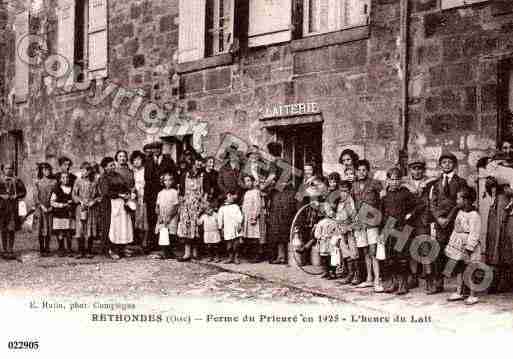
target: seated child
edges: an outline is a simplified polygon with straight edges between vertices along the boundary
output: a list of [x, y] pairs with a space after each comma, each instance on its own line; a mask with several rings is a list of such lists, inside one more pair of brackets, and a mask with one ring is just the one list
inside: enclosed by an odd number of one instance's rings
[[331, 262], [331, 257], [335, 255], [335, 253], [338, 249], [338, 242], [339, 236], [337, 236], [338, 223], [335, 219], [335, 212], [332, 205], [327, 202], [322, 203], [324, 216], [314, 227], [314, 238], [318, 241], [320, 254], [322, 259], [325, 272], [322, 278], [332, 279], [336, 279], [336, 263]]

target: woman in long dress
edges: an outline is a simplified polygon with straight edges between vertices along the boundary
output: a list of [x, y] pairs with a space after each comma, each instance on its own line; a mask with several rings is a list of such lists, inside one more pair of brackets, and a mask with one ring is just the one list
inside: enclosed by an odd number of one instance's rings
[[102, 209], [103, 217], [110, 220], [108, 225], [103, 228], [104, 234], [108, 238], [109, 256], [115, 260], [119, 259], [121, 255], [130, 256], [130, 253], [125, 246], [133, 241], [133, 229], [132, 220], [125, 203], [130, 197], [130, 191], [125, 180], [116, 170], [116, 165], [113, 157], [107, 157], [103, 159], [101, 164], [104, 169], [104, 173], [99, 181], [99, 189], [102, 200]]
[[193, 258], [198, 259], [198, 246], [200, 242], [200, 236], [198, 228], [198, 221], [202, 211], [205, 207], [206, 197], [203, 186], [204, 182], [203, 173], [201, 170], [202, 166], [202, 160], [197, 157], [192, 167], [185, 175], [183, 187], [183, 198], [179, 212], [179, 221], [177, 235], [185, 243], [185, 252], [183, 257], [178, 260], [187, 261]]
[[3, 254], [4, 258], [11, 260], [16, 258], [14, 251], [15, 232], [21, 228], [21, 221], [19, 215], [19, 203], [26, 195], [26, 188], [22, 180], [18, 178], [14, 175], [14, 164], [7, 164], [4, 168], [4, 175], [2, 179], [0, 179], [0, 210], [2, 210], [2, 216], [0, 216], [0, 231], [2, 236]]
[[53, 178], [51, 165], [45, 162], [38, 164], [38, 178], [35, 182], [34, 187], [34, 192], [33, 196], [35, 211], [33, 219], [33, 231], [38, 237], [40, 249], [40, 255], [47, 258], [50, 254], [50, 242], [52, 231], [52, 210], [50, 201], [52, 192], [58, 182]]
[[[486, 190], [488, 195], [493, 199], [488, 214], [488, 220], [486, 236], [485, 257], [486, 263], [495, 269], [495, 273], [494, 280], [489, 292], [504, 292], [513, 289], [513, 217], [511, 209], [511, 202], [513, 199], [513, 190], [511, 184], [513, 180], [513, 157], [510, 151], [503, 150], [503, 153], [496, 157], [486, 168], [487, 172], [489, 176], [486, 181]], [[510, 143], [506, 141], [503, 145], [507, 144]]]

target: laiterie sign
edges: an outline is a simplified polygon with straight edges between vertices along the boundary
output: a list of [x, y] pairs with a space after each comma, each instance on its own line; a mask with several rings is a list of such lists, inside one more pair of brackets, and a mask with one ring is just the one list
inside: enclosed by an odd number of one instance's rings
[[301, 103], [278, 105], [272, 105], [264, 108], [262, 112], [262, 119], [270, 118], [285, 117], [291, 116], [308, 115], [321, 113], [318, 104], [314, 102], [310, 103]]

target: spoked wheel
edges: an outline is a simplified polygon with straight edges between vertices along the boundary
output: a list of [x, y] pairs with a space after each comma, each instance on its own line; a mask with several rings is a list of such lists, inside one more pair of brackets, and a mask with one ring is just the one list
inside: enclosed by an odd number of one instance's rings
[[[292, 256], [296, 266], [304, 272], [311, 275], [316, 275], [316, 276], [325, 274], [326, 272], [322, 267], [320, 270], [314, 271], [315, 270], [310, 270], [303, 265], [298, 253], [294, 249], [292, 252]], [[293, 248], [294, 228], [296, 227], [296, 223], [299, 217], [307, 208], [312, 207], [311, 203], [308, 203], [300, 208], [297, 212], [292, 222], [289, 234], [289, 246]]]

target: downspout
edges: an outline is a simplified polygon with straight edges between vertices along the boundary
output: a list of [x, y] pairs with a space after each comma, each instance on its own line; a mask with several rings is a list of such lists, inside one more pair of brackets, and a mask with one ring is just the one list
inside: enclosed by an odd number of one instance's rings
[[401, 8], [400, 45], [401, 43], [400, 52], [400, 76], [402, 73], [401, 106], [401, 132], [399, 158], [400, 166], [405, 173], [407, 169], [408, 157], [409, 125], [408, 116], [409, 88], [408, 50], [409, 24], [410, 21], [409, 16], [409, 0], [401, 0], [400, 4]]

